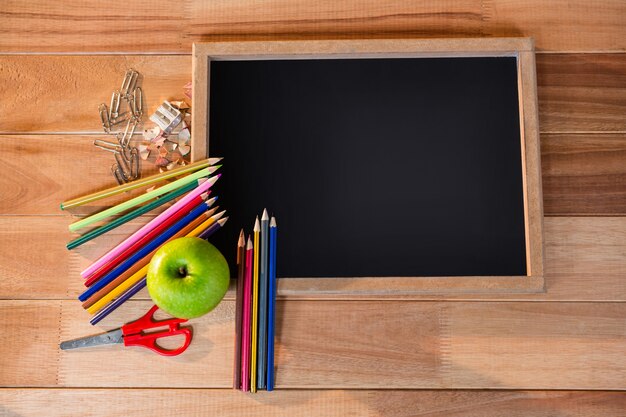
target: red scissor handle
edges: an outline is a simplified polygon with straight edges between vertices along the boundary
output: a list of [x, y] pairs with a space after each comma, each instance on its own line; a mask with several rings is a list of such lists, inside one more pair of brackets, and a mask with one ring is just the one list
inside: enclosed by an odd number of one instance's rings
[[[165, 356], [175, 356], [185, 351], [191, 342], [192, 336], [191, 329], [187, 327], [181, 328], [180, 324], [188, 321], [184, 319], [175, 318], [159, 321], [154, 320], [154, 314], [159, 307], [155, 304], [144, 316], [137, 320], [122, 326], [123, 341], [125, 346], [143, 346]], [[183, 345], [176, 349], [165, 349], [157, 344], [158, 339], [177, 335], [185, 335], [185, 341]], [[149, 329], [162, 327], [167, 325], [169, 329], [158, 332], [146, 333], [144, 331]]]

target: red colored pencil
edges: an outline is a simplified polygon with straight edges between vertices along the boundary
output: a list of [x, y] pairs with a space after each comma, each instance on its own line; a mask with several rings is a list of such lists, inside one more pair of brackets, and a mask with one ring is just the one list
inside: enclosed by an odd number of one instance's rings
[[241, 370], [242, 391], [250, 391], [250, 366], [251, 344], [251, 321], [252, 299], [252, 283], [253, 261], [253, 246], [251, 238], [248, 238], [245, 255], [245, 268], [244, 275], [243, 298], [242, 327]]
[[192, 199], [179, 210], [159, 224], [126, 249], [105, 264], [88, 277], [84, 284], [87, 288], [92, 285], [101, 278], [122, 262], [140, 249], [175, 223], [186, 215], [193, 209], [199, 205], [204, 203], [210, 191]]
[[240, 233], [237, 248], [237, 260], [238, 270], [236, 292], [235, 341], [233, 388], [238, 390], [242, 389], [241, 380], [241, 366], [242, 320], [244, 276], [245, 266], [245, 240], [243, 228]]

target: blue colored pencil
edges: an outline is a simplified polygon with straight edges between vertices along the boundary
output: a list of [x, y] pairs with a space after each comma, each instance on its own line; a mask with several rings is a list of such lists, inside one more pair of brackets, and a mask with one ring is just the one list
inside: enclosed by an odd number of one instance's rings
[[93, 326], [103, 319], [116, 309], [126, 301], [146, 286], [146, 278], [144, 277], [116, 299], [112, 301], [108, 304], [101, 310], [95, 315], [94, 315], [90, 321]]
[[272, 216], [269, 226], [269, 252], [268, 256], [269, 260], [268, 275], [269, 287], [268, 294], [269, 298], [268, 309], [268, 330], [267, 353], [267, 391], [272, 391], [274, 387], [274, 349], [275, 327], [276, 294], [277, 290], [276, 269], [276, 252], [277, 230], [276, 218]]
[[203, 214], [207, 209], [206, 203], [202, 202], [181, 219], [148, 244], [136, 252], [96, 282], [78, 297], [80, 301], [84, 301], [101, 289], [116, 278], [135, 263], [160, 246], [197, 217]]
[[204, 178], [189, 184], [171, 192], [151, 202], [116, 219], [109, 223], [92, 230], [89, 232], [71, 241], [66, 245], [68, 249], [73, 249], [95, 238], [128, 222], [190, 191], [206, 180]]
[[260, 249], [259, 253], [260, 257], [259, 278], [258, 323], [258, 343], [257, 380], [257, 389], [266, 389], [267, 371], [267, 317], [268, 295], [268, 231], [269, 217], [266, 209], [264, 209], [261, 220], [260, 243]]

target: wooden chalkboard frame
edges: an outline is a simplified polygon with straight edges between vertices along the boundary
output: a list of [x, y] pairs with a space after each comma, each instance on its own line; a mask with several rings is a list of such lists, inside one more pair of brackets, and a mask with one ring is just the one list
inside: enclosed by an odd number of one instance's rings
[[306, 278], [280, 279], [278, 289], [279, 296], [294, 298], [395, 298], [402, 299], [432, 295], [484, 293], [523, 293], [544, 291], [543, 256], [543, 214], [534, 44], [531, 38], [482, 38], [458, 39], [404, 39], [234, 42], [200, 43], [193, 44], [193, 93], [192, 132], [192, 160], [207, 158], [209, 99], [208, 94], [209, 86], [210, 60], [310, 59], [457, 57], [478, 57], [511, 56], [517, 59], [524, 205], [527, 270], [527, 276], [417, 277], [351, 278]]

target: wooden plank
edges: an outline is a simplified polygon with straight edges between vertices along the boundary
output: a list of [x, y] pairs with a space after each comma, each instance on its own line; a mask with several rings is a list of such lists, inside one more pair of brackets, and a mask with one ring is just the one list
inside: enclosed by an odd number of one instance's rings
[[[191, 80], [191, 56], [136, 56], [132, 55], [84, 56], [35, 56], [0, 56], [0, 93], [14, 99], [3, 103], [7, 111], [0, 113], [0, 132], [11, 133], [63, 132], [102, 133], [97, 108], [101, 102], [109, 103], [112, 90], [118, 88], [125, 68], [132, 67], [142, 73], [147, 115], [151, 114], [164, 99], [183, 99], [182, 86]], [[626, 54], [539, 54], [537, 58], [537, 67], [540, 125], [541, 132], [595, 132], [626, 131], [626, 122], [623, 116], [626, 110]], [[50, 112], [49, 103], [55, 103], [55, 110]], [[38, 81], [44, 78], [52, 81], [44, 84]]]
[[107, 416], [111, 414], [111, 404], [115, 404], [116, 413], [138, 417], [152, 417], [156, 415], [218, 415], [223, 417], [259, 414], [268, 417], [319, 416], [336, 417], [405, 417], [419, 415], [434, 417], [496, 417], [515, 414], [522, 410], [525, 417], [549, 417], [565, 415], [569, 417], [594, 417], [617, 416], [626, 408], [626, 394], [617, 392], [527, 391], [379, 391], [357, 390], [353, 391], [337, 390], [326, 391], [280, 390], [269, 393], [261, 391], [252, 396], [231, 390], [202, 389], [198, 390], [180, 389], [0, 389], [0, 416], [40, 416], [42, 410], [46, 409], [48, 415], [73, 417], [77, 415]]
[[[0, 176], [0, 188], [6, 191], [0, 206], [0, 214], [17, 214], [22, 215], [45, 214], [64, 214], [60, 207], [60, 203], [68, 199], [117, 185], [110, 168], [115, 162], [113, 154], [96, 148], [93, 144], [93, 140], [104, 136], [52, 135], [0, 135], [0, 141], [4, 146], [0, 158], [0, 164], [12, 174]], [[65, 214], [88, 214], [119, 203], [144, 192], [145, 187], [69, 210]], [[159, 171], [150, 161], [140, 161], [142, 175], [151, 175]]]
[[[278, 306], [276, 365], [277, 388], [312, 388], [407, 389], [412, 388], [577, 389], [624, 390], [626, 359], [623, 354], [626, 344], [626, 304], [622, 303], [440, 302], [368, 301], [279, 301]], [[25, 369], [33, 371], [16, 377], [15, 372], [2, 373], [1, 386], [36, 386], [53, 382], [62, 387], [128, 387], [227, 388], [231, 387], [234, 322], [234, 302], [226, 301], [208, 315], [190, 322], [194, 329], [194, 341], [186, 353], [176, 358], [160, 357], [145, 349], [116, 345], [76, 351], [59, 351], [56, 343], [116, 327], [141, 315], [152, 303], [145, 301], [130, 302], [96, 327], [91, 326], [77, 301], [0, 301], [0, 320], [22, 346], [35, 346], [15, 354], [14, 343], [0, 345], [0, 355], [6, 363], [3, 369]], [[39, 367], [42, 357], [52, 366], [56, 360], [57, 366]]]
[[[147, 119], [164, 100], [179, 100], [185, 98], [182, 87], [191, 80], [191, 56], [157, 56], [109, 55], [105, 56], [0, 56], [0, 93], [13, 99], [3, 101], [3, 110], [0, 114], [0, 131], [4, 133], [73, 132], [103, 134], [97, 108], [101, 102], [109, 105], [112, 92], [120, 87], [125, 71], [132, 67], [141, 74], [146, 125], [153, 126]], [[156, 10], [159, 6], [150, 4]]]
[[537, 63], [540, 127], [542, 132], [597, 132], [626, 131], [626, 119], [624, 115], [626, 111], [626, 54], [562, 54], [560, 55], [537, 55]]
[[[496, 294], [449, 294], [444, 296], [433, 293], [408, 295], [402, 298], [427, 300], [432, 299], [562, 301], [626, 301], [626, 282], [623, 278], [626, 267], [626, 217], [609, 218], [576, 217], [566, 218], [549, 218], [545, 219], [545, 266], [546, 292], [535, 294], [500, 293]], [[92, 262], [143, 224], [134, 222], [123, 226], [73, 251], [66, 251], [65, 244], [72, 236], [67, 230], [70, 218], [59, 216], [48, 217], [32, 216], [0, 216], [0, 275], [0, 298], [9, 299], [73, 299], [84, 290], [79, 273]], [[349, 297], [323, 293], [311, 294], [307, 292], [306, 281], [294, 280], [285, 288], [286, 283], [282, 279], [279, 284], [279, 297], [311, 299], [331, 298], [336, 299], [362, 299], [368, 296], [353, 292], [349, 280], [345, 281], [346, 289], [353, 293]], [[387, 278], [379, 281], [381, 286], [388, 285]], [[226, 296], [232, 300], [235, 296], [231, 290]], [[146, 292], [141, 292], [138, 297], [146, 298]]]
[[[57, 385], [59, 329], [61, 322], [61, 302], [53, 301], [40, 302], [26, 301], [11, 301], [9, 302], [0, 302], [0, 331], [6, 338], [0, 359], [0, 386], [33, 386], [44, 387]], [[0, 405], [0, 415], [4, 411]]]
[[157, 1], [147, 0], [135, 1], [131, 4], [122, 0], [112, 0], [105, 4], [97, 1], [74, 3], [66, 1], [60, 2], [50, 2], [43, 0], [37, 0], [29, 2], [5, 1], [0, 8], [0, 14], [3, 24], [0, 28], [0, 52], [46, 52], [143, 51], [158, 52], [179, 51], [183, 46], [184, 7], [180, 6], [173, 7], [170, 2], [162, 0]]
[[3, 2], [0, 12], [4, 25], [0, 30], [0, 52], [119, 52], [190, 52], [192, 42], [212, 40], [298, 38], [338, 38], [476, 36], [534, 36], [539, 50], [560, 51], [625, 51], [626, 30], [623, 24], [626, 17], [626, 7], [621, 0], [606, 0], [600, 3], [581, 0], [556, 0], [547, 5], [539, 0], [528, 1], [486, 0], [457, 0], [445, 2], [429, 1], [420, 2], [353, 0], [345, 2], [297, 0], [258, 3], [253, 1], [223, 2], [189, 1], [184, 6], [174, 6], [166, 2], [135, 2], [131, 5], [119, 0], [103, 3], [93, 0], [81, 3], [80, 7], [64, 3], [51, 4], [42, 0], [27, 2]]
[[626, 215], [626, 142], [626, 134], [543, 134], [542, 139], [542, 162], [545, 212], [554, 215]]

